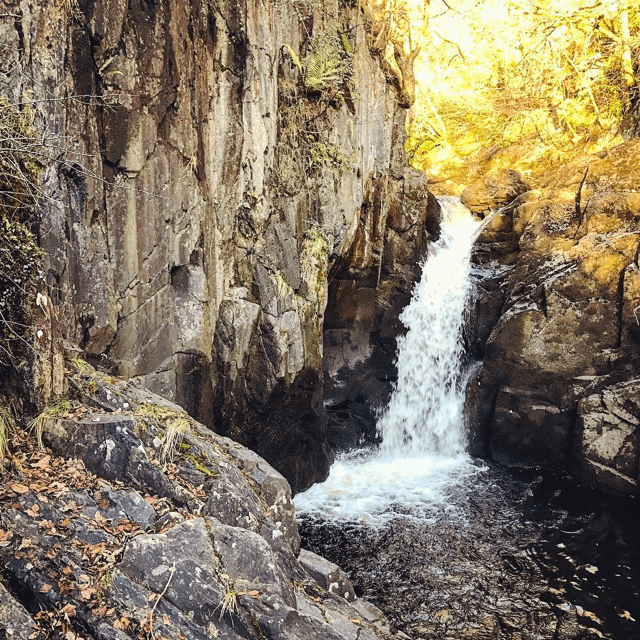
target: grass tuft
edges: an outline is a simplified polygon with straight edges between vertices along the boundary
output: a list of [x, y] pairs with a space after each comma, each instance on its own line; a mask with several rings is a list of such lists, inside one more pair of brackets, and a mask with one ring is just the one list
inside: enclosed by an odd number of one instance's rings
[[72, 406], [70, 401], [65, 399], [66, 400], [61, 400], [45, 409], [29, 423], [28, 428], [35, 433], [39, 447], [44, 448], [42, 437], [45, 423], [49, 419], [62, 417], [68, 414], [72, 411]]
[[0, 404], [0, 463], [9, 455], [9, 449], [10, 433], [15, 427], [15, 420], [9, 408], [6, 407]]
[[164, 462], [168, 460], [173, 461], [174, 454], [179, 450], [184, 434], [190, 431], [190, 422], [185, 416], [178, 417], [169, 419], [166, 423], [166, 429], [162, 443], [161, 456], [161, 460]]

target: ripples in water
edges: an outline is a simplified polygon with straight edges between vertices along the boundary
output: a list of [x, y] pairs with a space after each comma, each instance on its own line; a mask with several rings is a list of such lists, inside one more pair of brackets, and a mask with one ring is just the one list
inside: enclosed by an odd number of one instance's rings
[[421, 522], [410, 506], [392, 507], [385, 522], [374, 527], [361, 523], [338, 522], [317, 513], [302, 515], [300, 523], [305, 546], [342, 566], [348, 573], [357, 592], [384, 610], [395, 626], [412, 638], [545, 640], [572, 640], [596, 638], [627, 640], [640, 639], [640, 605], [638, 564], [639, 522], [634, 503], [577, 489], [561, 479], [511, 473], [491, 465], [477, 470], [472, 485], [450, 493], [451, 508], [434, 510]]

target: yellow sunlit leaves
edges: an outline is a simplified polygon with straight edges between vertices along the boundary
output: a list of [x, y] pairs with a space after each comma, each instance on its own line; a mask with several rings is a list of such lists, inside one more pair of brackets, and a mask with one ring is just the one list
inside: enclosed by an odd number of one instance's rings
[[[621, 139], [619, 134], [628, 133], [628, 123], [622, 121], [637, 93], [640, 58], [640, 9], [631, 0], [431, 0], [421, 22], [421, 52], [415, 61], [416, 97], [410, 120], [408, 151], [415, 165], [436, 173], [457, 175], [462, 181], [471, 173], [504, 165], [514, 166], [534, 177], [551, 163], [567, 159], [572, 153], [596, 151]], [[405, 12], [415, 20], [425, 10], [425, 2], [405, 0]]]

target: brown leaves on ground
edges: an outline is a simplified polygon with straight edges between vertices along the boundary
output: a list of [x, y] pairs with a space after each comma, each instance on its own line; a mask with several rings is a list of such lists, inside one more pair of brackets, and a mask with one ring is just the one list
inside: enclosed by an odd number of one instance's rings
[[[126, 518], [116, 522], [104, 516], [111, 503], [102, 491], [106, 486], [116, 490], [124, 488], [120, 483], [110, 483], [88, 472], [81, 460], [70, 460], [56, 457], [39, 449], [34, 436], [21, 431], [13, 444], [14, 455], [11, 464], [0, 471], [0, 554], [4, 549], [6, 556], [32, 564], [36, 571], [46, 579], [35, 589], [44, 597], [39, 606], [49, 601], [51, 609], [40, 611], [34, 618], [38, 625], [31, 638], [55, 637], [67, 640], [85, 640], [74, 621], [79, 606], [85, 607], [98, 617], [110, 619], [112, 624], [126, 630], [132, 623], [125, 617], [118, 618], [118, 613], [104, 602], [103, 593], [123, 552], [126, 540], [144, 533], [138, 524]], [[37, 524], [40, 535], [60, 540], [44, 546], [41, 540], [20, 535], [2, 526], [2, 513], [9, 509], [20, 510]], [[102, 529], [112, 536], [110, 543], [89, 544], [72, 537], [80, 519], [92, 529]], [[99, 508], [91, 517], [92, 512], [66, 497], [71, 490], [90, 494]], [[145, 495], [146, 499], [160, 516], [175, 509], [167, 499]], [[72, 567], [58, 559], [63, 550], [75, 549]], [[45, 517], [46, 506], [53, 504], [59, 521], [53, 522]], [[56, 607], [59, 597], [67, 598], [71, 601]]]
[[[39, 603], [44, 609], [33, 617], [38, 626], [31, 638], [53, 637], [68, 640], [84, 640], [80, 626], [74, 620], [80, 608], [135, 637], [147, 638], [138, 622], [110, 606], [105, 593], [128, 540], [144, 532], [137, 523], [125, 518], [115, 521], [106, 516], [112, 503], [102, 490], [108, 487], [116, 491], [125, 488], [122, 483], [103, 480], [87, 470], [81, 460], [60, 458], [39, 448], [35, 435], [23, 431], [17, 433], [12, 445], [13, 455], [10, 464], [0, 469], [0, 561], [4, 555], [30, 564], [44, 578], [36, 589], [43, 598]], [[2, 513], [10, 508], [21, 511], [37, 525], [40, 535], [48, 537], [48, 544], [43, 545], [42, 541], [20, 536], [3, 525]], [[180, 476], [178, 465], [171, 462], [161, 463], [150, 450], [149, 457], [168, 477], [188, 490], [198, 499], [207, 499], [202, 486], [197, 487]], [[179, 512], [184, 520], [195, 517], [188, 509], [175, 506], [166, 498], [142, 494], [160, 517], [172, 512]], [[80, 520], [94, 530], [101, 529], [110, 535], [109, 541], [91, 545], [73, 537]], [[79, 504], [69, 495], [72, 491], [85, 492], [94, 499], [97, 511]], [[79, 419], [87, 410], [80, 406], [64, 418]], [[181, 520], [169, 518], [158, 533], [166, 532]], [[56, 515], [54, 522], [46, 517], [48, 505], [54, 506]], [[74, 549], [72, 566], [60, 559], [70, 554], [70, 549]], [[260, 591], [252, 590], [246, 594], [254, 599], [260, 596]], [[64, 597], [70, 602], [56, 605]]]

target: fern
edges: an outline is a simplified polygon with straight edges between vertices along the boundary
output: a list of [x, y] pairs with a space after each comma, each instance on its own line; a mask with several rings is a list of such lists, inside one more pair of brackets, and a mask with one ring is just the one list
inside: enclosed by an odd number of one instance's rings
[[303, 67], [300, 59], [296, 52], [292, 49], [290, 45], [286, 44], [284, 46], [288, 52], [292, 59], [292, 60], [300, 72], [300, 73], [304, 73]]
[[303, 61], [287, 43], [284, 46], [301, 75], [305, 89], [311, 92], [316, 92], [326, 90], [332, 85], [338, 85], [338, 88], [348, 82], [352, 74], [352, 52], [348, 39], [344, 34], [331, 29], [327, 29], [316, 36], [311, 43], [309, 52]]

